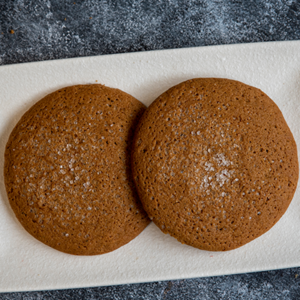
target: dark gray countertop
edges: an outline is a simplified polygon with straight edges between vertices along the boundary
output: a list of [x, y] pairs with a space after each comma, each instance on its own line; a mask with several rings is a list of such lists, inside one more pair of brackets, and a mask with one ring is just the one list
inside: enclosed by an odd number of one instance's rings
[[[223, 44], [269, 41], [293, 40], [300, 39], [300, 1], [290, 0], [210, 0], [200, 1], [190, 0], [183, 1], [177, 0], [161, 1], [157, 0], [105, 1], [89, 0], [85, 1], [33, 0], [0, 0], [0, 65], [73, 57], [175, 48]], [[300, 299], [300, 268], [239, 275], [129, 285], [56, 291], [13, 293], [0, 294], [0, 299], [145, 299], [277, 299]]]

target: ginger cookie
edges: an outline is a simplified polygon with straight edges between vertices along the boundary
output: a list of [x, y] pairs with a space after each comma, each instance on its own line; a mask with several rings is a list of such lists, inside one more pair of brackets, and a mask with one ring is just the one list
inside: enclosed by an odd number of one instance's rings
[[133, 142], [132, 159], [132, 172], [139, 196], [148, 215], [163, 232], [171, 235], [181, 242], [204, 250], [217, 251], [224, 251], [237, 248], [255, 239], [270, 229], [286, 211], [293, 197], [298, 182], [298, 164], [296, 142], [281, 112], [275, 103], [261, 90], [233, 80], [208, 78], [188, 80], [171, 88], [155, 100], [146, 111], [139, 122]]
[[63, 88], [47, 96], [38, 102], [25, 113], [10, 135], [5, 152], [5, 184], [10, 204], [17, 218], [28, 232], [43, 243], [60, 251], [77, 255], [93, 255], [106, 253], [115, 250], [135, 238], [150, 222], [138, 198], [133, 182], [130, 170], [130, 150], [135, 127], [146, 107], [133, 97], [122, 91], [96, 84], [94, 85], [80, 85]]

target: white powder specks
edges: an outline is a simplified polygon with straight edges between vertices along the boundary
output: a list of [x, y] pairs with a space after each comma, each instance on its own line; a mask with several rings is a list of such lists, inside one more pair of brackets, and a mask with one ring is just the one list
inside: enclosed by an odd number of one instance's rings
[[205, 161], [204, 167], [205, 171], [209, 172], [210, 171], [214, 171], [214, 168], [212, 163], [206, 162]]
[[[229, 168], [233, 163], [221, 153], [209, 157], [203, 156], [208, 160], [201, 163], [202, 167], [206, 173], [202, 178], [197, 176], [197, 178], [200, 182], [200, 187], [199, 185], [200, 190], [204, 191], [207, 195], [211, 194], [211, 190], [216, 190], [220, 193], [221, 197], [225, 197], [227, 193], [218, 190], [227, 184], [231, 184], [233, 175], [235, 171]], [[240, 179], [236, 178], [233, 181], [233, 183], [238, 181]], [[209, 190], [209, 193], [206, 192]]]
[[90, 185], [90, 182], [87, 182], [82, 185], [86, 188]]
[[228, 183], [231, 176], [234, 172], [234, 170], [230, 170], [230, 171], [226, 169], [221, 170], [220, 172], [216, 173], [215, 177], [217, 182], [221, 188], [225, 183]]
[[232, 163], [228, 160], [226, 159], [224, 154], [220, 153], [218, 154], [216, 154], [213, 159], [217, 162], [218, 166], [230, 166]]

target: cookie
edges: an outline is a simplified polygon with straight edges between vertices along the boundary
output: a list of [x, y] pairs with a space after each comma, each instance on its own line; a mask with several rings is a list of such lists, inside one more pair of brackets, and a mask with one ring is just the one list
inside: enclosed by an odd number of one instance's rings
[[26, 112], [11, 133], [6, 147], [4, 172], [6, 189], [11, 206], [17, 218], [26, 230], [37, 239], [49, 246], [66, 253], [78, 255], [93, 255], [106, 253], [115, 250], [135, 238], [150, 222], [138, 198], [133, 182], [130, 170], [130, 151], [134, 129], [145, 108], [144, 104], [122, 91], [96, 84], [94, 85], [80, 85], [63, 88], [47, 96], [38, 102]]
[[292, 134], [281, 112], [275, 103], [261, 90], [233, 80], [208, 78], [187, 80], [171, 88], [155, 100], [146, 111], [139, 122], [134, 138], [132, 154], [132, 171], [139, 196], [148, 215], [163, 232], [169, 234], [182, 243], [205, 250], [216, 251], [224, 251], [237, 248], [255, 239], [267, 231], [280, 219], [287, 209], [293, 197], [298, 182], [298, 164], [296, 144]]

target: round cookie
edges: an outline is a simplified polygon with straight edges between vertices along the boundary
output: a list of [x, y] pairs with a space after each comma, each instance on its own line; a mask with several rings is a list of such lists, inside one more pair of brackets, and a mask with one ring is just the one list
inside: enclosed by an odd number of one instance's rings
[[133, 182], [130, 170], [130, 150], [134, 129], [145, 108], [143, 104], [123, 91], [97, 84], [93, 85], [80, 85], [63, 88], [47, 96], [38, 102], [24, 114], [10, 135], [5, 152], [5, 184], [10, 204], [17, 218], [29, 233], [42, 242], [60, 251], [77, 255], [93, 255], [106, 253], [115, 250], [135, 238], [150, 222], [138, 198]]
[[298, 164], [296, 144], [289, 128], [276, 104], [264, 93], [258, 89], [233, 80], [208, 78], [188, 80], [171, 88], [155, 100], [146, 111], [139, 122], [134, 138], [132, 154], [132, 172], [139, 196], [148, 215], [161, 230], [176, 238], [181, 242], [204, 250], [223, 251], [237, 248], [255, 239], [267, 231], [277, 222], [287, 209], [293, 197], [298, 182]]

